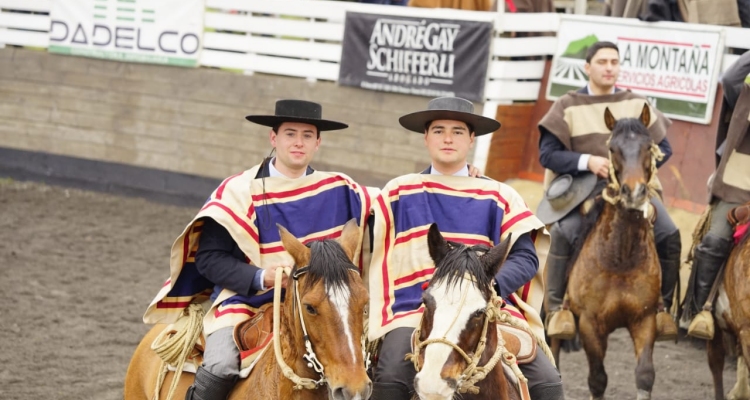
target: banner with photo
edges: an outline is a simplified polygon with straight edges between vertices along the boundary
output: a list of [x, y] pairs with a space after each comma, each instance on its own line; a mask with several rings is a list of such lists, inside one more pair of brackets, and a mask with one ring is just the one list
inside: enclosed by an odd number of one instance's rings
[[338, 84], [373, 90], [433, 97], [456, 96], [477, 102], [483, 102], [493, 23], [485, 22], [378, 15], [347, 12], [339, 75]]
[[722, 27], [705, 25], [698, 28], [694, 25], [675, 23], [645, 23], [640, 21], [614, 18], [583, 18], [572, 16], [562, 16], [557, 36], [557, 46], [547, 89], [547, 98], [553, 100], [571, 90], [577, 90], [587, 85], [588, 77], [585, 72], [585, 59], [588, 48], [597, 41], [611, 41], [619, 47], [621, 71], [616, 86], [622, 89], [628, 89], [648, 97], [652, 104], [672, 119], [707, 124], [711, 122], [719, 71], [724, 48]]
[[163, 64], [191, 67], [197, 66], [200, 52], [203, 32], [204, 0], [55, 0], [52, 4], [49, 52], [122, 61]]

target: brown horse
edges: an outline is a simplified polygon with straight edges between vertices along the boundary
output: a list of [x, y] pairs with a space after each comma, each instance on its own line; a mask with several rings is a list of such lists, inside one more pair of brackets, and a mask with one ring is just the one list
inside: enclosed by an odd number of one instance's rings
[[735, 400], [750, 399], [750, 394], [747, 389], [748, 381], [748, 371], [750, 367], [750, 279], [750, 234], [745, 234], [739, 244], [732, 250], [726, 264], [723, 280], [714, 311], [715, 333], [713, 340], [709, 341], [707, 348], [709, 366], [713, 377], [715, 392], [715, 399], [720, 400], [724, 399], [722, 374], [724, 366], [725, 350], [722, 332], [725, 332], [733, 345], [737, 345], [739, 355], [737, 372], [738, 376], [737, 384], [726, 398]]
[[428, 235], [428, 245], [430, 254], [436, 266], [435, 273], [423, 294], [425, 309], [420, 326], [414, 335], [419, 336], [415, 347], [416, 365], [420, 370], [414, 379], [414, 389], [421, 399], [451, 399], [466, 386], [476, 385], [479, 393], [459, 395], [464, 399], [520, 399], [519, 395], [508, 383], [500, 362], [482, 379], [477, 382], [470, 382], [473, 377], [467, 368], [473, 360], [475, 366], [486, 366], [498, 349], [498, 338], [496, 323], [492, 317], [494, 291], [492, 281], [504, 260], [510, 246], [510, 237], [481, 256], [477, 255], [476, 248], [453, 242], [446, 242], [435, 224], [431, 225]]
[[[567, 292], [570, 310], [578, 317], [578, 330], [589, 364], [588, 386], [593, 400], [603, 399], [608, 377], [603, 367], [608, 337], [616, 328], [624, 327], [628, 329], [634, 344], [637, 362], [636, 372], [637, 400], [649, 399], [655, 377], [653, 362], [653, 349], [656, 332], [656, 314], [660, 296], [660, 270], [653, 232], [646, 214], [649, 209], [650, 183], [656, 170], [652, 148], [654, 144], [646, 128], [651, 117], [648, 106], [644, 105], [640, 118], [615, 119], [607, 107], [604, 114], [606, 126], [612, 131], [609, 143], [610, 151], [610, 173], [608, 185], [584, 220], [582, 231], [583, 245], [577, 247], [578, 254], [573, 256]], [[552, 343], [555, 360], [559, 359], [559, 343]]]
[[[299, 284], [290, 284], [282, 304], [279, 336], [283, 361], [300, 377], [325, 381], [314, 389], [294, 390], [292, 381], [284, 376], [272, 348], [267, 349], [261, 356], [248, 378], [238, 381], [229, 399], [368, 399], [372, 390], [372, 384], [366, 373], [362, 345], [364, 307], [368, 300], [368, 293], [359, 276], [359, 271], [352, 263], [359, 235], [356, 223], [353, 219], [346, 224], [339, 240], [313, 241], [307, 248], [284, 228], [279, 226], [283, 245], [293, 258], [296, 265], [291, 275]], [[125, 381], [124, 397], [129, 400], [138, 399], [153, 399], [161, 359], [149, 347], [163, 327], [155, 326], [144, 338], [137, 348], [129, 366]], [[315, 371], [302, 356], [306, 354], [306, 344], [301, 317], [309, 335], [309, 343], [323, 368], [322, 375]], [[193, 374], [183, 373], [174, 399], [183, 399], [194, 378]], [[174, 373], [169, 372], [162, 386], [160, 398], [165, 398]], [[296, 305], [299, 301], [301, 311]]]

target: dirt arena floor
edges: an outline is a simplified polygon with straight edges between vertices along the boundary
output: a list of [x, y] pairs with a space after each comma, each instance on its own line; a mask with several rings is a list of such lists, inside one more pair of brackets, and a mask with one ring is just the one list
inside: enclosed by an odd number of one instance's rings
[[[172, 242], [195, 213], [195, 209], [152, 203], [145, 200], [0, 179], [0, 299], [4, 309], [0, 314], [0, 399], [86, 399], [107, 400], [122, 399], [123, 380], [132, 352], [147, 329], [140, 319], [144, 310], [167, 276], [169, 250]], [[683, 340], [679, 343], [657, 343], [655, 354], [656, 380], [653, 399], [710, 399], [713, 391], [704, 349], [700, 344]], [[618, 331], [610, 337], [606, 366], [609, 377], [607, 399], [631, 399], [635, 397], [633, 348], [626, 331]], [[562, 354], [562, 370], [567, 400], [589, 399], [586, 381], [588, 367], [583, 352]], [[727, 392], [735, 380], [735, 365], [729, 361], [725, 369], [725, 385]], [[521, 181], [518, 188], [529, 188]]]

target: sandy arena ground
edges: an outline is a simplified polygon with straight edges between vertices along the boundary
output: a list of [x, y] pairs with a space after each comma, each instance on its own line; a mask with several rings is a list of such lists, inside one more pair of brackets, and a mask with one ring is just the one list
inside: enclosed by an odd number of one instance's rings
[[[197, 209], [168, 206], [144, 200], [0, 179], [0, 298], [4, 307], [0, 321], [0, 342], [4, 350], [0, 354], [0, 399], [93, 399], [100, 400], [121, 399], [124, 376], [132, 352], [148, 328], [140, 321], [144, 310], [167, 276], [169, 250], [173, 241]], [[713, 389], [704, 351], [700, 343], [683, 341], [678, 343], [657, 343], [655, 353], [656, 381], [652, 399], [711, 399]], [[632, 345], [625, 331], [617, 331], [610, 338], [606, 364], [609, 380], [607, 399], [629, 399], [635, 397], [634, 360]], [[563, 354], [561, 367], [568, 400], [589, 399], [586, 381], [588, 368], [583, 352]], [[542, 192], [537, 183], [518, 181], [510, 183], [524, 195], [533, 210]], [[677, 210], [672, 214], [682, 229], [685, 248], [697, 216]], [[725, 385], [727, 392], [735, 380], [733, 363], [726, 363]]]

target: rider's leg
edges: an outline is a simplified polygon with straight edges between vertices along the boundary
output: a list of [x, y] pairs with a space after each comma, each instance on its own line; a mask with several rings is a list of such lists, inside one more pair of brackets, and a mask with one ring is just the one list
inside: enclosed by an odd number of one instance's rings
[[240, 361], [240, 354], [233, 337], [233, 327], [227, 327], [218, 330], [209, 335], [206, 340], [203, 365], [197, 370], [194, 383], [188, 390], [186, 394], [186, 400], [225, 400], [233, 388], [238, 378]]
[[561, 380], [561, 376], [558, 369], [554, 367], [552, 363], [542, 351], [538, 350], [535, 359], [529, 363], [525, 364], [519, 364], [520, 370], [528, 380], [529, 393], [532, 400], [564, 400], [563, 384]]
[[412, 362], [404, 359], [406, 354], [411, 352], [411, 336], [414, 329], [410, 328], [397, 328], [384, 335], [378, 355], [378, 360], [373, 372], [373, 389], [371, 400], [384, 400], [388, 399], [399, 400], [409, 400], [414, 390], [413, 385], [416, 371]]
[[689, 287], [685, 301], [683, 315], [684, 320], [694, 318], [688, 329], [688, 335], [708, 340], [713, 337], [713, 319], [710, 312], [701, 312], [695, 316], [703, 307], [708, 298], [711, 289], [721, 267], [726, 260], [731, 250], [733, 244], [732, 239], [733, 231], [726, 218], [727, 213], [739, 204], [718, 201], [712, 206], [709, 230], [700, 243], [695, 249]]
[[550, 230], [550, 248], [546, 263], [546, 284], [545, 307], [547, 314], [547, 335], [552, 338], [569, 339], [575, 336], [575, 323], [572, 313], [568, 310], [562, 310], [563, 301], [567, 285], [567, 269], [572, 251], [572, 243], [576, 240], [581, 224], [581, 216], [577, 211], [573, 211], [561, 220], [553, 224]]
[[654, 236], [662, 274], [661, 287], [661, 292], [663, 303], [663, 310], [657, 314], [657, 340], [674, 340], [677, 336], [677, 327], [670, 313], [673, 301], [674, 292], [679, 276], [681, 249], [681, 242], [679, 229], [674, 224], [663, 204], [656, 196], [650, 199], [656, 210], [656, 220], [654, 224]]

